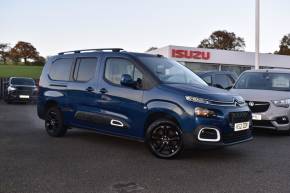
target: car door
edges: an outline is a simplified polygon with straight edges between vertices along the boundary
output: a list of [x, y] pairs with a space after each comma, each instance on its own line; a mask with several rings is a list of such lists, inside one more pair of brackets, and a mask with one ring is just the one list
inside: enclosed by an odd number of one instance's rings
[[99, 102], [101, 110], [104, 116], [104, 120], [106, 120], [106, 130], [121, 135], [137, 137], [141, 137], [145, 117], [144, 114], [144, 106], [142, 102], [143, 92], [144, 92], [141, 86], [139, 89], [130, 87], [122, 86], [120, 82], [123, 74], [128, 74], [136, 81], [142, 82], [143, 78], [143, 74], [140, 69], [133, 60], [129, 58], [121, 56], [122, 57], [116, 57], [106, 56], [103, 61], [102, 72], [102, 76], [100, 79], [100, 90], [101, 96]]
[[79, 127], [85, 127], [95, 129], [99, 127], [99, 123], [96, 118], [99, 113], [100, 113], [100, 109], [98, 104], [98, 100], [100, 96], [99, 90], [98, 83], [99, 63], [100, 61], [98, 57], [93, 57], [77, 57], [75, 60], [75, 64], [72, 76], [72, 81], [69, 86], [69, 92], [68, 96], [70, 105], [73, 112], [72, 125]]

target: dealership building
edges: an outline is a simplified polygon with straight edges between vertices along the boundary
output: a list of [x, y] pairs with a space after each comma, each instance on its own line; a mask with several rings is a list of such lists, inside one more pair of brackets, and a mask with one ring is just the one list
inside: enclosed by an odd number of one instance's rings
[[[171, 45], [164, 47], [148, 52], [154, 54], [159, 54], [177, 61], [190, 69], [195, 72], [202, 71], [210, 71], [214, 70], [223, 71], [233, 71], [239, 74], [244, 71], [254, 68], [255, 60], [255, 53], [253, 52], [229, 51], [225, 50], [207, 49], [190, 47], [174, 46]], [[290, 56], [277, 55], [271, 54], [260, 54], [260, 68], [266, 68], [270, 69], [275, 68], [286, 69], [290, 69]]]

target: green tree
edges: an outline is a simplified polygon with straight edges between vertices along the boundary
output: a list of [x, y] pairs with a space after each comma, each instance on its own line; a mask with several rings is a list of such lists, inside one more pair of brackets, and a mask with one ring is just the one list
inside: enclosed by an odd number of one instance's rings
[[30, 59], [34, 60], [39, 57], [39, 54], [36, 49], [32, 44], [27, 42], [20, 41], [11, 49], [10, 54], [10, 56], [13, 61], [20, 61], [18, 60], [23, 59], [25, 64], [27, 64], [27, 60]]
[[211, 34], [210, 37], [201, 41], [200, 45], [197, 46], [200, 48], [219, 49], [225, 50], [240, 51], [244, 51], [245, 45], [246, 47], [245, 42], [243, 38], [236, 36], [236, 34], [232, 32], [229, 32], [225, 30], [223, 31], [216, 31]]
[[4, 63], [4, 65], [7, 61], [9, 57], [9, 53], [11, 48], [10, 47], [8, 43], [0, 43], [0, 58]]
[[288, 35], [284, 35], [281, 41], [280, 40], [279, 50], [274, 52], [275, 54], [284, 55], [290, 55], [290, 34], [286, 34]]

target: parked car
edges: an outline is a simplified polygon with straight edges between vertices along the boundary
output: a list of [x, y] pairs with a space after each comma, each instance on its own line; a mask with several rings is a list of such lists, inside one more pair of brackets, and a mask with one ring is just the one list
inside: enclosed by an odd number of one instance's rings
[[211, 86], [224, 89], [230, 89], [234, 85], [236, 80], [238, 79], [238, 75], [234, 72], [226, 71], [206, 71], [202, 72], [197, 72], [196, 74], [200, 77], [210, 86]]
[[38, 114], [40, 118], [45, 120], [45, 127], [48, 134], [54, 137], [64, 136], [68, 128], [73, 127], [91, 129], [100, 133], [145, 141], [152, 153], [160, 158], [172, 158], [178, 155], [184, 148], [196, 144], [222, 146], [235, 144], [252, 140], [251, 127], [251, 113], [243, 98], [235, 94], [230, 94], [226, 91], [208, 86], [204, 81], [187, 68], [176, 62], [159, 55], [154, 55], [121, 51], [121, 49], [95, 49], [91, 50], [81, 50], [61, 53], [48, 59], [43, 71], [40, 80], [38, 107]]
[[289, 121], [290, 117], [290, 111], [289, 107], [290, 103], [290, 70], [284, 70], [272, 69], [270, 70], [252, 70], [242, 73], [240, 77], [231, 91], [232, 93], [241, 95], [247, 102], [253, 114], [253, 126], [256, 128], [266, 128], [276, 130], [286, 131], [290, 131], [290, 125]]
[[37, 97], [38, 88], [37, 87], [34, 80], [32, 78], [18, 77], [11, 77], [6, 84], [6, 88], [5, 101], [6, 103], [19, 102], [31, 102], [36, 101]]

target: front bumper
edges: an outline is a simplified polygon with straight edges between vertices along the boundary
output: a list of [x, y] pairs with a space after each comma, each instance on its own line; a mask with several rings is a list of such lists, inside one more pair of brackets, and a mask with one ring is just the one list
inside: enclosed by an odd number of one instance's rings
[[[253, 128], [264, 129], [268, 129], [282, 131], [286, 131], [290, 130], [290, 110], [289, 108], [279, 107], [274, 106], [276, 105], [271, 104], [268, 110], [265, 112], [257, 113], [253, 113], [261, 117], [261, 120], [253, 120]], [[283, 120], [284, 118], [284, 122]]]
[[[214, 146], [226, 146], [233, 145], [249, 141], [253, 139], [252, 132], [252, 118], [250, 110], [246, 105], [241, 107], [215, 107], [217, 108], [212, 107], [213, 110], [218, 113], [216, 117], [208, 118], [194, 116], [185, 122], [188, 124], [182, 125], [183, 131], [183, 140], [186, 147], [199, 146], [199, 145]], [[216, 138], [201, 137], [202, 131], [210, 129], [215, 130], [218, 134]], [[247, 127], [240, 129], [236, 128], [236, 132], [235, 130], [235, 124], [242, 124], [247, 122]], [[205, 141], [204, 138], [211, 140]], [[217, 139], [213, 141], [212, 139]]]
[[252, 131], [252, 129], [248, 129], [243, 131], [227, 133], [221, 133], [221, 137], [220, 141], [214, 142], [207, 142], [198, 140], [198, 133], [200, 129], [197, 129], [193, 132], [195, 133], [184, 133], [183, 136], [184, 145], [188, 148], [196, 146], [229, 146], [238, 144], [246, 142], [253, 140]]
[[[11, 92], [7, 93], [6, 99], [10, 101], [20, 102], [24, 101], [22, 102], [31, 101], [36, 101], [38, 97], [37, 98], [37, 93], [30, 92], [26, 92], [14, 91], [15, 92]], [[24, 96], [26, 97], [21, 97]]]

